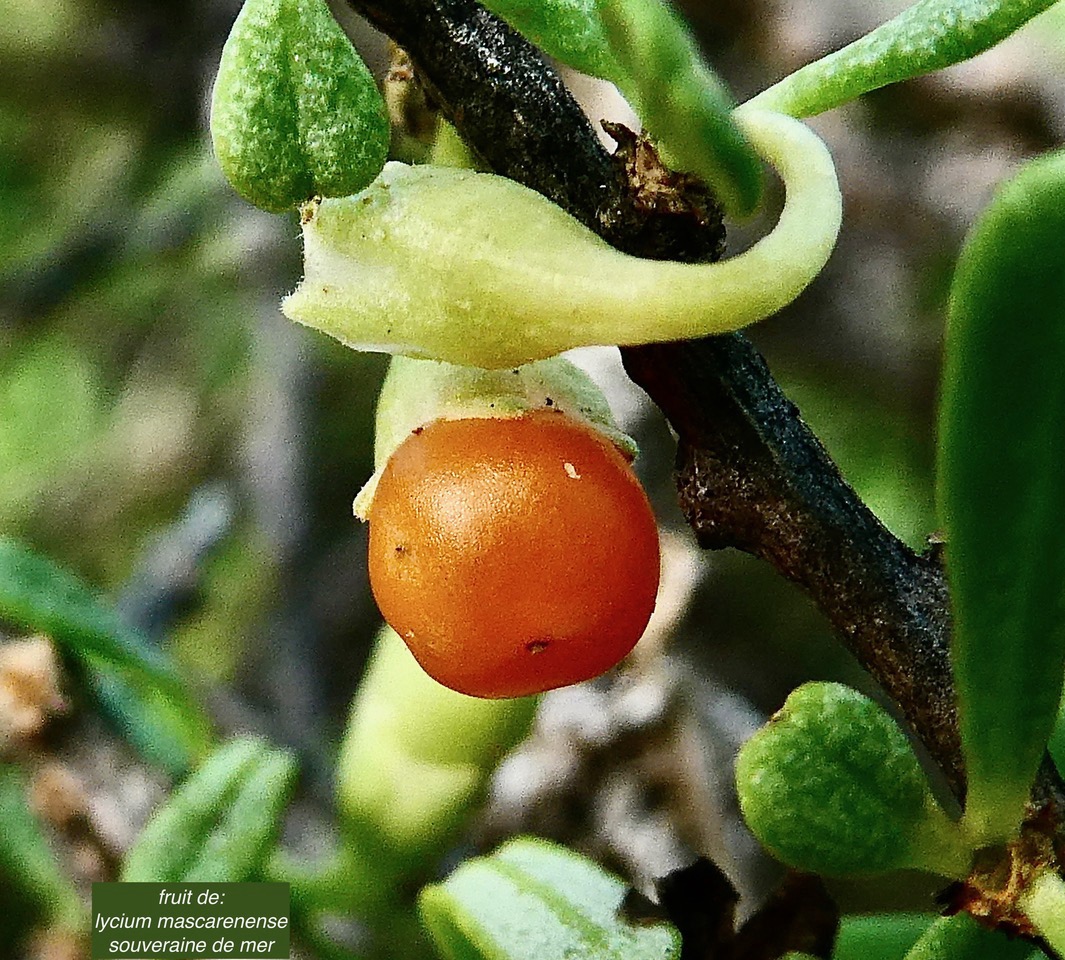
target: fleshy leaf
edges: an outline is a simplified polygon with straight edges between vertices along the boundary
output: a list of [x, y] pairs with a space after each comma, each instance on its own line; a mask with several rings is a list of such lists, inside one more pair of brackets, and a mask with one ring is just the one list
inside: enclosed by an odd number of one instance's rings
[[622, 71], [609, 48], [607, 36], [597, 0], [487, 0], [481, 5], [505, 21], [548, 55], [574, 69], [592, 76], [616, 82]]
[[918, 913], [884, 913], [880, 914], [854, 915], [842, 918], [832, 960], [899, 960], [921, 937], [924, 933], [938, 918], [934, 914]]
[[504, 755], [526, 736], [535, 710], [536, 699], [488, 700], [469, 697], [442, 686], [424, 672], [400, 637], [387, 626], [383, 626], [352, 707], [337, 769], [337, 799], [344, 829], [359, 839], [358, 847], [374, 849], [380, 861], [390, 861], [398, 873], [441, 852], [463, 821], [472, 804], [483, 798], [490, 776]]
[[43, 918], [75, 929], [85, 923], [84, 912], [76, 889], [63, 872], [44, 835], [40, 822], [30, 809], [26, 782], [13, 764], [0, 763], [0, 885], [6, 894], [23, 896]]
[[660, 142], [666, 160], [677, 169], [696, 174], [710, 186], [726, 211], [736, 216], [748, 216], [757, 208], [762, 192], [762, 173], [755, 150], [734, 118], [734, 101], [724, 84], [700, 56], [695, 39], [675, 12], [660, 0], [604, 0], [598, 4], [614, 58], [621, 66], [621, 74], [612, 78], [643, 122], [651, 136]]
[[800, 117], [810, 116], [829, 110], [872, 90], [967, 60], [995, 45], [1053, 4], [1056, 0], [920, 0], [893, 19], [841, 49], [794, 72], [753, 99], [750, 104]]
[[589, 861], [560, 846], [528, 837], [511, 841], [489, 856], [465, 862], [442, 883], [425, 888], [418, 899], [422, 918], [444, 960], [667, 960], [680, 957], [680, 935], [668, 924], [632, 926], [620, 918], [618, 913], [627, 885]]
[[1065, 295], [1065, 151], [1032, 162], [1002, 188], [973, 229], [959, 260], [951, 295], [940, 420], [938, 495], [941, 520], [947, 535], [947, 560], [955, 617], [953, 659], [968, 780], [967, 819], [976, 836], [991, 841], [1005, 839], [1018, 830], [1029, 789], [1055, 722], [1065, 669], [1065, 540], [1060, 533], [1065, 501]]
[[923, 869], [952, 876], [964, 872], [969, 858], [959, 832], [934, 801], [921, 768], [904, 733], [879, 705], [851, 688], [837, 683], [807, 683], [792, 693], [780, 711], [739, 752], [736, 773], [741, 808], [748, 826], [766, 847], [791, 867], [831, 876], [905, 868]]
[[248, 201], [270, 212], [283, 212], [315, 196], [345, 196], [363, 189], [376, 177], [386, 160], [390, 131], [384, 103], [371, 74], [331, 14], [324, 0], [246, 0], [224, 47], [212, 98], [211, 131], [216, 154], [229, 183]]
[[662, 0], [489, 0], [484, 4], [548, 54], [579, 71], [613, 82], [625, 96], [673, 166], [699, 176], [711, 187], [728, 212], [742, 217], [754, 211], [761, 196], [762, 177], [757, 155], [731, 114], [735, 103], [725, 86], [701, 57], [696, 42], [683, 22]]
[[325, 331], [350, 346], [494, 369], [518, 366], [582, 345], [656, 342], [735, 330], [773, 313], [794, 299], [824, 266], [834, 244], [841, 218], [840, 194], [830, 156], [821, 141], [801, 123], [778, 115], [745, 112], [741, 122], [756, 146], [779, 171], [787, 189], [786, 205], [774, 230], [744, 253], [719, 263], [700, 265], [644, 260], [621, 253], [537, 193], [502, 177], [457, 169], [389, 164], [376, 182], [359, 196], [321, 202], [304, 215], [305, 280], [281, 306], [288, 317]]
[[939, 919], [931, 925], [905, 956], [905, 960], [1025, 960], [1033, 955], [1032, 945], [1027, 941], [1009, 938], [1002, 933], [993, 931], [981, 926], [968, 914], [960, 913], [953, 916]]
[[259, 867], [280, 830], [280, 820], [294, 782], [296, 767], [291, 756], [259, 739], [243, 738], [228, 742], [211, 754], [170, 796], [152, 816], [126, 857], [121, 879], [125, 882], [236, 882], [249, 879]]

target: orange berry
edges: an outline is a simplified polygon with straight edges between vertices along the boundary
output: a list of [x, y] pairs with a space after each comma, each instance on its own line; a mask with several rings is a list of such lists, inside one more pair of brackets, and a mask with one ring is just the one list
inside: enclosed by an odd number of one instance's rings
[[623, 453], [593, 428], [556, 411], [539, 411], [508, 419], [437, 420], [411, 434], [395, 451], [382, 473], [370, 509], [369, 566], [372, 591], [383, 614], [427, 672], [444, 685], [473, 696], [495, 698], [523, 696], [589, 679], [614, 666], [631, 650], [643, 632], [654, 607], [659, 577], [659, 546], [656, 523], [645, 494]]

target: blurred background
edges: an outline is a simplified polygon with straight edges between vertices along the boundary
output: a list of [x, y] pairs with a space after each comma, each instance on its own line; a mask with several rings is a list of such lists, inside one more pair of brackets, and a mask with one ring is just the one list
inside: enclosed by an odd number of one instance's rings
[[[298, 224], [254, 210], [229, 191], [211, 157], [206, 116], [213, 73], [239, 4], [233, 0], [178, 0], [163, 5], [114, 0], [0, 0], [0, 532], [19, 537], [88, 579], [195, 677], [213, 716], [223, 730], [255, 730], [297, 751], [303, 764], [302, 813], [292, 828], [294, 842], [311, 845], [328, 827], [330, 773], [345, 714], [379, 621], [365, 577], [365, 529], [351, 515], [351, 500], [371, 471], [373, 401], [386, 364], [284, 320], [277, 305], [301, 275]], [[1065, 10], [1051, 9], [1002, 46], [963, 66], [888, 89], [813, 121], [836, 157], [845, 197], [844, 231], [829, 267], [797, 304], [751, 332], [774, 372], [857, 489], [894, 532], [916, 548], [935, 530], [932, 477], [939, 354], [950, 273], [965, 230], [998, 183], [1025, 159], [1065, 140]], [[701, 555], [679, 516], [672, 487], [673, 440], [657, 412], [619, 375], [612, 350], [582, 354], [643, 450], [639, 464], [667, 536], [666, 590], [648, 647], [624, 675], [547, 698], [534, 743], [504, 768], [469, 849], [523, 829], [569, 841], [643, 883], [696, 851], [715, 853], [745, 891], [760, 890], [772, 873], [737, 827], [729, 795], [734, 747], [804, 679], [837, 679], [870, 688], [805, 598], [761, 563], [735, 553]], [[681, 4], [709, 56], [741, 100], [897, 12], [906, 4], [849, 0], [688, 0]], [[167, 787], [167, 775], [146, 765], [100, 720], [76, 686], [62, 681], [61, 715], [12, 752], [24, 762], [62, 761], [96, 837], [96, 854], [67, 864], [77, 880], [109, 879], [119, 854]], [[848, 906], [919, 905], [926, 886], [849, 884], [837, 891]], [[336, 12], [379, 73], [388, 60], [385, 42], [343, 9]]]

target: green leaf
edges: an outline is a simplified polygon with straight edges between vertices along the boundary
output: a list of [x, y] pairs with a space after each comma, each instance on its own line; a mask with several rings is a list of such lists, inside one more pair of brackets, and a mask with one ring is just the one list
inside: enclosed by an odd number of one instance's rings
[[146, 638], [123, 624], [114, 609], [74, 575], [14, 540], [0, 537], [0, 619], [23, 629], [43, 632], [83, 666], [96, 697], [123, 734], [145, 758], [175, 774], [182, 773], [205, 752], [210, 742], [210, 722], [167, 657]]
[[455, 833], [485, 794], [490, 776], [504, 756], [526, 736], [536, 708], [536, 698], [488, 700], [465, 696], [439, 684], [423, 671], [401, 638], [389, 627], [383, 626], [351, 709], [338, 764], [337, 777], [337, 803], [350, 847], [362, 858], [370, 850], [378, 868], [397, 874], [420, 869], [454, 840]]
[[849, 916], [842, 918], [832, 960], [899, 960], [938, 918], [931, 914], [917, 913], [885, 913], [867, 915]]
[[1065, 499], [1065, 265], [1065, 153], [1060, 152], [1030, 163], [1000, 190], [973, 230], [960, 257], [951, 294], [942, 396], [937, 490], [942, 523], [947, 533], [947, 558], [955, 618], [953, 659], [968, 780], [967, 819], [978, 838], [994, 841], [1014, 835], [1057, 713], [1065, 668], [1065, 541], [1060, 532]]
[[81, 660], [92, 658], [138, 674], [178, 697], [186, 697], [183, 683], [165, 656], [137, 633], [123, 625], [115, 611], [78, 578], [51, 561], [12, 539], [0, 537], [0, 619], [22, 629], [41, 632], [48, 635], [67, 653]]
[[956, 828], [937, 805], [908, 740], [893, 719], [873, 701], [849, 687], [833, 683], [808, 683], [791, 693], [781, 710], [741, 748], [736, 767], [740, 803], [746, 822], [759, 840], [785, 863], [803, 870], [830, 875], [865, 873], [912, 867], [953, 876], [964, 874], [969, 857]]
[[905, 956], [905, 960], [1025, 960], [1033, 954], [1032, 945], [1024, 940], [1007, 938], [1004, 934], [992, 931], [978, 924], [967, 914], [962, 913], [938, 920], [931, 925]]
[[180, 785], [153, 815], [125, 859], [121, 880], [132, 882], [236, 882], [249, 879], [260, 866], [279, 832], [281, 819], [294, 782], [296, 767], [292, 757], [257, 738], [238, 738], [218, 748]]
[[443, 883], [424, 888], [419, 899], [421, 917], [445, 960], [663, 960], [680, 956], [680, 936], [670, 925], [632, 926], [617, 916], [627, 885], [589, 861], [557, 845], [529, 838], [519, 838], [504, 845], [492, 855], [471, 860], [458, 867]]
[[263, 861], [280, 832], [280, 819], [289, 801], [297, 770], [295, 761], [289, 753], [277, 750], [268, 750], [254, 769], [244, 780], [230, 802], [222, 821], [204, 838], [198, 854], [185, 870], [183, 880], [190, 882], [219, 882], [250, 878]]
[[697, 175], [710, 185], [728, 212], [741, 216], [749, 215], [757, 206], [762, 192], [762, 175], [757, 155], [732, 117], [734, 101], [723, 83], [701, 57], [696, 42], [680, 18], [659, 0], [491, 0], [484, 5], [554, 58], [582, 72], [613, 82], [628, 100], [653, 137], [660, 142], [667, 159], [674, 167]]
[[487, 0], [481, 5], [509, 24], [548, 55], [574, 69], [592, 76], [615, 81], [621, 74], [621, 67], [611, 51], [597, 0]]
[[216, 155], [229, 182], [246, 200], [270, 212], [282, 212], [314, 196], [343, 196], [360, 191], [376, 177], [386, 160], [390, 130], [383, 100], [369, 71], [332, 16], [324, 0], [247, 0], [224, 47], [212, 98], [211, 131]]
[[841, 202], [832, 160], [821, 141], [805, 125], [781, 115], [742, 110], [738, 116], [751, 140], [782, 176], [787, 193], [785, 207], [773, 231], [740, 255], [717, 263], [699, 265], [641, 259], [621, 253], [534, 191], [502, 177], [459, 169], [389, 163], [371, 187], [355, 197], [323, 201], [304, 217], [305, 279], [281, 307], [288, 317], [325, 331], [350, 346], [494, 369], [518, 366], [580, 345], [660, 342], [734, 330], [772, 314], [794, 299], [822, 269], [833, 247], [841, 219]]
[[677, 169], [696, 174], [710, 186], [728, 213], [742, 218], [756, 211], [762, 194], [762, 171], [756, 152], [733, 116], [734, 100], [724, 84], [701, 57], [696, 42], [681, 19], [662, 0], [605, 0], [598, 4], [614, 58], [621, 64], [621, 74], [611, 77], [645, 125], [651, 136], [660, 142], [666, 160]]
[[752, 100], [752, 104], [800, 117], [821, 113], [883, 86], [940, 69], [971, 58], [992, 47], [1053, 4], [1056, 0], [921, 0], [891, 20], [847, 46], [796, 71]]
[[0, 763], [0, 886], [8, 893], [20, 894], [33, 905], [42, 916], [53, 922], [75, 928], [82, 925], [84, 911], [78, 894], [70, 880], [64, 875], [36, 817], [29, 808], [26, 782], [13, 764]]
[[161, 767], [173, 776], [182, 776], [207, 753], [212, 744], [212, 729], [210, 721], [201, 705], [187, 695], [177, 698], [135, 673], [117, 669], [89, 658], [86, 667], [89, 683], [103, 711], [123, 736], [148, 762]]

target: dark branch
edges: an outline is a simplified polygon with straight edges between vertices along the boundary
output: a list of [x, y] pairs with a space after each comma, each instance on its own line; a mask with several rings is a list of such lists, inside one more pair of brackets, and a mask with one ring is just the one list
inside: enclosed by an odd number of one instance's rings
[[682, 507], [703, 547], [733, 546], [763, 558], [809, 593], [852, 651], [898, 705], [940, 765], [957, 794], [964, 788], [947, 646], [949, 628], [947, 594], [941, 568], [934, 559], [917, 556], [884, 528], [844, 481], [824, 449], [777, 386], [756, 349], [739, 336], [687, 343], [649, 346], [626, 351], [626, 366], [631, 376], [655, 398], [681, 437], [677, 468]]
[[[842, 478], [824, 449], [774, 382], [760, 356], [743, 337], [737, 335], [622, 350], [628, 372], [664, 411], [680, 437], [678, 484], [685, 513], [704, 547], [734, 546], [763, 558], [809, 593], [859, 660], [899, 706], [960, 797], [964, 784], [948, 655], [949, 607], [943, 574], [936, 558], [917, 556], [881, 525]], [[648, 232], [637, 194], [601, 145], [580, 109], [536, 50], [470, 0], [347, 0], [355, 8], [407, 50], [440, 108], [491, 168], [544, 194], [619, 248], [649, 258], [710, 259], [717, 241], [698, 242], [698, 227], [691, 217], [665, 217], [663, 228]], [[1044, 776], [1039, 795], [1062, 797], [1058, 782]], [[714, 234], [712, 221], [702, 232]]]

